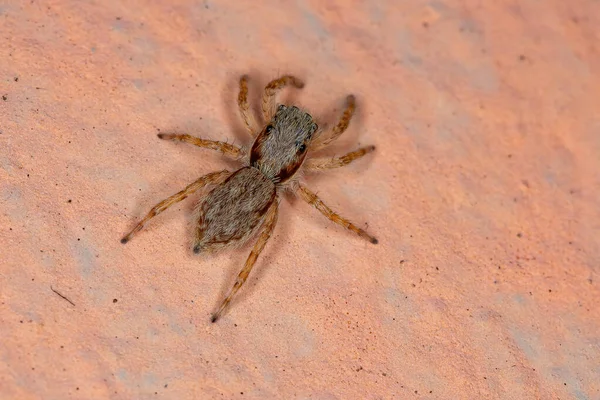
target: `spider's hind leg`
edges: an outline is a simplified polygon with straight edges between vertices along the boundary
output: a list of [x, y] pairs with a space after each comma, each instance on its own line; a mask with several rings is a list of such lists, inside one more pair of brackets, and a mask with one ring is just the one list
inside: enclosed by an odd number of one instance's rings
[[224, 170], [222, 171], [210, 173], [198, 179], [179, 192], [162, 201], [153, 207], [143, 219], [126, 235], [121, 239], [121, 243], [125, 244], [142, 229], [148, 221], [161, 213], [173, 205], [183, 200], [196, 191], [205, 186], [212, 184], [216, 184], [221, 182], [231, 174], [228, 170]]
[[305, 187], [300, 185], [298, 187], [298, 191], [302, 199], [314, 207], [330, 220], [359, 235], [373, 244], [377, 244], [378, 240], [345, 218], [334, 212], [331, 208], [324, 204], [322, 200], [314, 193]]
[[229, 291], [227, 295], [216, 312], [211, 316], [211, 322], [216, 322], [220, 316], [230, 303], [234, 296], [246, 281], [250, 273], [258, 258], [272, 234], [277, 221], [278, 211], [278, 202], [274, 201], [266, 214], [261, 233], [248, 258], [243, 268], [240, 272], [233, 287]]

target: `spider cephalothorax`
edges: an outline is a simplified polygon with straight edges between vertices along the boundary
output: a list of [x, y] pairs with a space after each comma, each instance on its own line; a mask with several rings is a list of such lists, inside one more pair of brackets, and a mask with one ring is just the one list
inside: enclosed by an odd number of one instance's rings
[[329, 219], [375, 244], [377, 240], [361, 229], [326, 206], [319, 197], [299, 182], [298, 172], [320, 171], [344, 166], [374, 150], [374, 146], [364, 147], [338, 158], [307, 158], [308, 153], [325, 148], [345, 131], [354, 112], [354, 96], [347, 96], [347, 107], [337, 125], [329, 132], [316, 135], [318, 128], [311, 115], [295, 106], [276, 105], [275, 96], [278, 90], [288, 84], [300, 88], [305, 85], [297, 78], [288, 75], [272, 81], [265, 88], [262, 104], [264, 122], [261, 129], [250, 110], [247, 100], [247, 76], [241, 77], [238, 103], [243, 120], [254, 141], [248, 152], [228, 143], [202, 139], [185, 134], [159, 134], [158, 138], [180, 141], [219, 151], [225, 155], [241, 162], [240, 168], [233, 172], [226, 170], [210, 173], [198, 179], [183, 190], [157, 204], [120, 242], [126, 243], [153, 217], [205, 186], [212, 185], [213, 189], [203, 197], [196, 207], [194, 244], [193, 249], [195, 253], [213, 252], [238, 244], [244, 243], [257, 232], [258, 239], [236, 281], [219, 308], [212, 316], [212, 322], [216, 321], [244, 283], [272, 233], [277, 221], [280, 193], [286, 189], [291, 190]]
[[276, 113], [270, 122], [265, 126], [256, 139], [251, 149], [250, 160], [250, 165], [258, 169], [268, 178], [277, 183], [283, 183], [293, 176], [305, 159], [310, 142], [318, 127], [309, 114], [295, 106], [288, 107], [284, 105], [279, 105]]

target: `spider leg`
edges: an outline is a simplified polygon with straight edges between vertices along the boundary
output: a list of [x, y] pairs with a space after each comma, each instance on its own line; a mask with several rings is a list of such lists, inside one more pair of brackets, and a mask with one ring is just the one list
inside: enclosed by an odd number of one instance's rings
[[211, 322], [216, 322], [227, 307], [234, 296], [246, 281], [257, 259], [264, 248], [272, 233], [277, 222], [278, 210], [278, 203], [276, 199], [267, 212], [262, 227], [262, 231], [249, 256], [247, 259], [243, 268], [238, 275], [235, 283], [232, 287], [216, 312], [211, 316]]
[[355, 109], [355, 99], [354, 95], [349, 95], [346, 100], [347, 104], [342, 116], [337, 124], [332, 128], [331, 132], [320, 135], [312, 144], [310, 149], [314, 151], [319, 150], [327, 146], [338, 138], [347, 128], [354, 113]]
[[304, 87], [304, 83], [299, 79], [290, 75], [285, 75], [268, 83], [264, 90], [262, 102], [262, 109], [265, 122], [269, 122], [274, 115], [276, 106], [276, 96], [277, 92], [287, 85], [291, 84], [295, 87], [300, 89]]
[[196, 146], [206, 148], [213, 150], [219, 151], [226, 156], [236, 160], [243, 156], [242, 151], [240, 148], [231, 144], [219, 141], [206, 140], [186, 134], [166, 134], [162, 133], [157, 135], [161, 139], [185, 142]]
[[249, 76], [245, 75], [240, 78], [239, 87], [240, 88], [238, 96], [238, 105], [242, 118], [247, 129], [251, 136], [255, 138], [259, 132], [260, 128], [250, 107], [248, 101], [248, 77]]
[[374, 244], [378, 244], [378, 240], [346, 219], [336, 213], [326, 205], [323, 202], [317, 195], [302, 185], [298, 185], [298, 191], [303, 200], [304, 200], [309, 204], [313, 206], [331, 221], [338, 224], [355, 233]]
[[191, 194], [203, 187], [212, 184], [216, 184], [221, 182], [230, 175], [230, 171], [224, 170], [222, 171], [210, 173], [198, 179], [179, 192], [162, 201], [153, 207], [143, 219], [126, 235], [121, 239], [121, 243], [125, 244], [136, 234], [140, 231], [149, 220], [161, 213], [173, 205], [183, 200]]
[[308, 171], [318, 171], [336, 168], [344, 166], [349, 164], [353, 161], [357, 159], [361, 158], [365, 155], [375, 150], [375, 146], [367, 146], [369, 147], [364, 147], [340, 157], [334, 158], [315, 158], [306, 160], [304, 164], [304, 168]]

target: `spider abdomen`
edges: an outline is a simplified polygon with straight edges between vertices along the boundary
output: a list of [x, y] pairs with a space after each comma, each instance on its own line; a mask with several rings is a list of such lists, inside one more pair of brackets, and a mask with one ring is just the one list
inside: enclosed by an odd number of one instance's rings
[[237, 244], [243, 244], [252, 234], [259, 225], [266, 212], [276, 198], [275, 184], [261, 173], [258, 169], [251, 167], [244, 167], [234, 173], [222, 183], [215, 187], [203, 200], [197, 207], [194, 248], [195, 253], [216, 251]]

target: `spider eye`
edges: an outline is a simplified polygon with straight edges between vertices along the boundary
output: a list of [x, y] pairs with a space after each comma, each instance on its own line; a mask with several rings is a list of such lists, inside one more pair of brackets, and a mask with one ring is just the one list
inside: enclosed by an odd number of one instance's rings
[[306, 151], [306, 146], [305, 144], [301, 144], [298, 149], [300, 153], [302, 153]]
[[266, 134], [270, 134], [273, 129], [273, 125], [270, 124], [266, 126], [265, 131]]
[[278, 104], [277, 111], [281, 111], [285, 109], [286, 107], [285, 105], [281, 104], [279, 106]]

